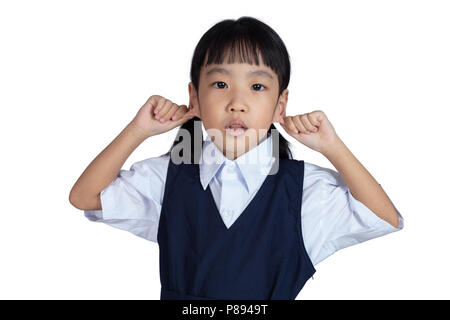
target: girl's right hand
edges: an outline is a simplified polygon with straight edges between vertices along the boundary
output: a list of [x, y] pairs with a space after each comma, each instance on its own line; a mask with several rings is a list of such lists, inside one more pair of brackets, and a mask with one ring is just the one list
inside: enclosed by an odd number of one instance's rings
[[188, 109], [186, 105], [178, 105], [163, 97], [158, 95], [152, 95], [140, 109], [132, 121], [133, 125], [143, 134], [145, 138], [163, 133], [169, 131], [174, 128], [181, 125], [190, 119], [195, 116], [195, 114], [192, 109]]

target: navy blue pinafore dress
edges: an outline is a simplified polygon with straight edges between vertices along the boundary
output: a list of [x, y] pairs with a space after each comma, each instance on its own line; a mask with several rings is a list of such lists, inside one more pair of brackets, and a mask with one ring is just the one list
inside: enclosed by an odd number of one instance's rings
[[301, 229], [301, 210], [304, 170], [304, 162], [293, 159], [279, 159], [277, 174], [268, 174], [254, 197], [230, 228], [226, 228], [215, 202], [209, 186], [204, 191], [200, 181], [198, 164], [174, 164], [171, 159], [169, 163], [157, 238], [160, 254], [161, 300], [239, 300], [294, 300], [306, 282], [316, 271], [309, 258], [304, 246]]

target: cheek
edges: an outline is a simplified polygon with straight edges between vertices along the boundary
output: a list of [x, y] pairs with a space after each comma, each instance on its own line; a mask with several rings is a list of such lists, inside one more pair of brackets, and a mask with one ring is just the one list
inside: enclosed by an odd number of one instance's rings
[[201, 97], [201, 101], [205, 104], [210, 105], [218, 103], [223, 100], [223, 94], [217, 91], [208, 90], [204, 90]]
[[268, 106], [262, 110], [257, 118], [259, 119], [258, 121], [261, 125], [268, 128], [273, 121], [275, 114], [274, 110], [272, 106]]
[[225, 115], [217, 108], [206, 109], [206, 107], [203, 111], [201, 119], [206, 130], [213, 128], [215, 129], [224, 130], [222, 127]]

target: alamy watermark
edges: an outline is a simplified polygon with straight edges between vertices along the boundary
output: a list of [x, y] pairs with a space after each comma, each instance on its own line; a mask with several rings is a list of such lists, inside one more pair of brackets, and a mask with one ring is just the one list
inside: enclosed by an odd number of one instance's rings
[[[211, 139], [211, 143], [207, 145], [203, 146], [202, 133], [202, 121], [194, 121], [194, 135], [193, 140], [189, 130], [182, 128], [179, 129], [176, 139], [176, 141], [182, 140], [174, 146], [171, 152], [171, 158], [174, 164], [180, 164], [182, 163], [191, 164], [191, 152], [194, 152], [194, 164], [204, 163], [208, 164], [212, 164], [221, 160], [215, 152], [220, 152], [219, 148], [213, 144], [217, 142], [221, 148], [224, 140], [222, 131], [214, 128], [206, 130]], [[265, 144], [255, 152], [250, 152], [240, 160], [242, 164], [256, 165], [261, 169], [260, 173], [266, 175], [277, 174], [279, 166], [279, 131], [275, 129], [270, 129], [270, 134], [273, 143], [264, 143], [269, 137], [268, 133], [261, 129], [259, 130], [248, 128], [243, 135], [236, 138], [246, 142], [249, 146], [248, 151], [258, 146], [258, 136], [266, 135], [259, 144]], [[231, 148], [225, 151], [225, 158], [232, 158], [235, 148]], [[264, 169], [269, 165], [269, 161], [273, 163], [269, 172]], [[195, 142], [192, 149], [191, 141]]]

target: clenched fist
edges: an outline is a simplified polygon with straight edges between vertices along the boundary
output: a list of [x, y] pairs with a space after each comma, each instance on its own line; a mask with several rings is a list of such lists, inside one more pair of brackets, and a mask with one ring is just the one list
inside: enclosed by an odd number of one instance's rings
[[332, 125], [323, 111], [318, 110], [313, 112], [292, 116], [285, 116], [280, 124], [285, 130], [289, 134], [301, 143], [314, 150], [323, 153], [335, 144], [339, 139]]
[[170, 100], [158, 95], [152, 95], [140, 109], [132, 121], [132, 124], [142, 133], [144, 137], [148, 137], [160, 134], [169, 131], [174, 128], [181, 125], [196, 115], [184, 105], [177, 105]]

